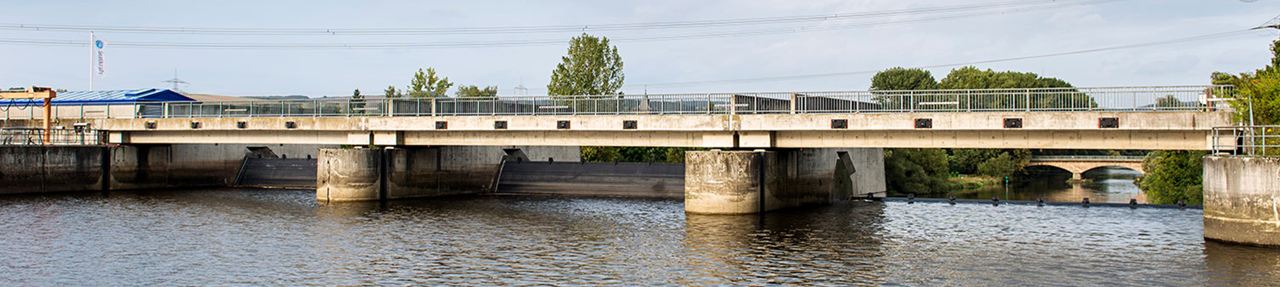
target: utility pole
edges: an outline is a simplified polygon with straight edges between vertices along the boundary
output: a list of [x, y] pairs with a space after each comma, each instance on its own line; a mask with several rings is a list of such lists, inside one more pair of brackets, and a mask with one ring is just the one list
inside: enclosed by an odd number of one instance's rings
[[171, 83], [173, 86], [173, 91], [178, 92], [179, 90], [179, 84], [190, 84], [187, 82], [183, 81], [178, 78], [177, 70], [175, 67], [174, 72], [174, 78], [167, 80], [161, 82], [167, 83]]

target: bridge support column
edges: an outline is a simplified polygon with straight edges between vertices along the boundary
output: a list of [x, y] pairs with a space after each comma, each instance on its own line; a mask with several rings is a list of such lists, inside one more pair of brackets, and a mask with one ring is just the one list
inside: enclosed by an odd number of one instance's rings
[[1203, 160], [1204, 226], [1204, 238], [1212, 240], [1253, 245], [1280, 246], [1280, 185], [1280, 157], [1255, 157], [1205, 156]]
[[704, 214], [753, 214], [788, 208], [828, 204], [834, 198], [843, 198], [870, 194], [881, 195], [885, 192], [882, 149], [785, 149], [764, 151], [686, 151], [685, 182], [685, 204], [687, 213]]
[[317, 187], [317, 199], [321, 201], [365, 201], [385, 199], [385, 186], [383, 164], [383, 149], [321, 149], [318, 156]]
[[1078, 172], [1072, 171], [1072, 181], [1082, 181], [1083, 179], [1082, 172]]

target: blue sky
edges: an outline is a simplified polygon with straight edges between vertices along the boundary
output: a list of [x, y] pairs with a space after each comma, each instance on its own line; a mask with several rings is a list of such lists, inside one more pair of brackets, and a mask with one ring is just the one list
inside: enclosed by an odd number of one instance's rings
[[[1235, 0], [1126, 0], [919, 22], [887, 23], [918, 20], [937, 16], [914, 14], [784, 24], [628, 31], [585, 30], [594, 35], [613, 38], [625, 62], [626, 93], [867, 90], [871, 73], [774, 81], [750, 81], [689, 85], [670, 85], [680, 83], [880, 70], [896, 66], [915, 67], [1067, 52], [1245, 30], [1280, 16], [1280, 3], [1270, 0], [1249, 3]], [[109, 76], [95, 79], [95, 89], [167, 87], [162, 81], [173, 77], [174, 68], [189, 85], [180, 87], [187, 92], [229, 95], [272, 95], [345, 96], [358, 87], [364, 94], [378, 94], [390, 84], [402, 89], [418, 68], [432, 67], [460, 85], [498, 86], [502, 94], [512, 94], [522, 80], [531, 95], [545, 93], [546, 80], [567, 49], [567, 40], [583, 31], [510, 34], [419, 35], [356, 36], [352, 35], [232, 35], [128, 33], [102, 31], [96, 34], [108, 42], [217, 43], [418, 43], [563, 40], [549, 45], [418, 49], [277, 49], [273, 50], [107, 47]], [[368, 28], [446, 28], [615, 24], [776, 17], [899, 10], [986, 3], [1031, 3], [1026, 0], [895, 1], [691, 1], [669, 0], [639, 1], [115, 1], [44, 1], [0, 1], [4, 24], [165, 27], [341, 29]], [[1207, 85], [1212, 71], [1242, 72], [1260, 68], [1270, 59], [1269, 42], [1277, 38], [1277, 31], [1255, 31], [1207, 40], [977, 65], [981, 68], [1033, 72], [1066, 80], [1079, 86]], [[39, 85], [78, 90], [88, 88], [89, 47], [0, 44], [0, 87]], [[0, 29], [0, 39], [88, 41], [89, 33]], [[627, 39], [799, 28], [821, 31], [655, 41]], [[951, 67], [930, 68], [940, 80]], [[860, 23], [879, 24], [865, 27], [835, 28]]]

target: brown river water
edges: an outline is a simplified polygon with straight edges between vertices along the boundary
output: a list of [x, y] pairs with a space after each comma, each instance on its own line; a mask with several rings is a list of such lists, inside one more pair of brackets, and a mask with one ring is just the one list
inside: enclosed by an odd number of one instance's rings
[[976, 286], [1001, 285], [1044, 286], [1114, 285], [1123, 286], [1256, 286], [1280, 284], [1280, 249], [1249, 247], [1204, 242], [1201, 210], [1138, 208], [924, 203], [848, 201], [826, 206], [747, 216], [686, 216], [681, 200], [510, 195], [484, 195], [373, 203], [317, 203], [313, 191], [222, 188], [202, 190], [130, 192], [0, 197], [0, 286], [157, 285], [839, 285]]

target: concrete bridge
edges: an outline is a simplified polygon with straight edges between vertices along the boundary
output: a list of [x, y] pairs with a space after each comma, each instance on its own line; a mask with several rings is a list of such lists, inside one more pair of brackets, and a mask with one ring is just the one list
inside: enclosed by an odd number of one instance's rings
[[[467, 98], [301, 100], [297, 101], [175, 102], [111, 106], [59, 106], [55, 115], [63, 128], [78, 124], [107, 132], [111, 144], [241, 143], [246, 144], [330, 144], [394, 146], [500, 146], [523, 145], [554, 146], [644, 146], [730, 148], [925, 148], [1148, 149], [1211, 150], [1211, 128], [1230, 124], [1227, 114], [1212, 99], [1229, 89], [1221, 86], [1175, 86], [1161, 87], [820, 92]], [[22, 115], [5, 111], [6, 120], [22, 119]]]
[[[834, 198], [884, 193], [882, 148], [1174, 149], [1179, 150], [1210, 150], [1214, 145], [1213, 127], [1230, 125], [1228, 113], [1213, 99], [1231, 90], [1221, 86], [1152, 87], [818, 92], [571, 96], [204, 102], [175, 102], [96, 106], [57, 106], [55, 126], [103, 131], [107, 143], [124, 147], [105, 155], [133, 157], [141, 174], [166, 165], [168, 174], [180, 174], [171, 167], [201, 165], [152, 163], [159, 159], [180, 160], [204, 155], [179, 154], [176, 150], [198, 151], [212, 145], [306, 145], [326, 147], [318, 151], [317, 198], [328, 201], [369, 200], [435, 196], [485, 190], [494, 186], [504, 160], [577, 161], [576, 146], [640, 146], [713, 148], [718, 150], [689, 152], [686, 156], [684, 191], [688, 213], [752, 213], [828, 202]], [[5, 109], [6, 124], [27, 120]], [[340, 145], [372, 148], [330, 149]], [[133, 178], [156, 178], [142, 174]]]
[[1073, 175], [1072, 180], [1082, 180], [1082, 174], [1090, 170], [1103, 167], [1119, 167], [1131, 169], [1146, 174], [1142, 167], [1143, 156], [1033, 156], [1026, 166], [1048, 166], [1070, 171]]

